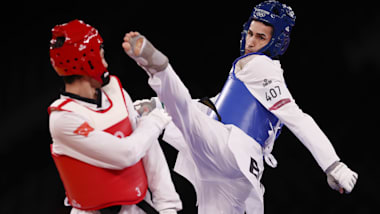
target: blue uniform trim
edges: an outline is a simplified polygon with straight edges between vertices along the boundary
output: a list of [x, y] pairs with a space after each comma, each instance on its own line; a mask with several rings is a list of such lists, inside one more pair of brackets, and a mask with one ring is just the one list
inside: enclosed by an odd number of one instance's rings
[[[233, 62], [233, 71], [229, 76], [219, 96], [216, 101], [215, 105], [218, 112], [221, 117], [221, 122], [225, 124], [232, 124], [238, 127], [258, 142], [261, 146], [265, 146], [265, 142], [269, 136], [268, 131], [271, 130], [270, 123], [271, 123], [273, 127], [277, 124], [278, 118], [263, 106], [249, 91], [243, 82], [236, 78], [235, 73], [235, 64], [241, 59], [249, 55], [258, 54], [257, 52], [240, 57]], [[212, 118], [217, 119], [217, 115], [213, 112], [209, 113]], [[258, 53], [262, 55], [264, 54]]]

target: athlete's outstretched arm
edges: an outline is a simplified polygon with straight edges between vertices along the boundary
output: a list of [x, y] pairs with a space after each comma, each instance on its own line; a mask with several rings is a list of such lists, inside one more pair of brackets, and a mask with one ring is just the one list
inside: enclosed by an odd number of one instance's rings
[[303, 112], [297, 105], [285, 83], [282, 72], [277, 69], [272, 60], [265, 56], [258, 56], [252, 55], [249, 61], [247, 60], [240, 64], [241, 70], [236, 71], [236, 76], [243, 82], [253, 96], [259, 100], [262, 105], [279, 118], [281, 122], [285, 124], [289, 129], [303, 144], [311, 153], [323, 171], [327, 173], [329, 185], [333, 188], [341, 192], [350, 193], [355, 185], [356, 181], [358, 177], [357, 173], [348, 168], [345, 164], [341, 162], [331, 142], [324, 133], [311, 116]]
[[72, 112], [60, 111], [53, 111], [50, 116], [50, 129], [53, 139], [53, 152], [57, 154], [66, 155], [98, 167], [113, 169], [119, 170], [132, 165], [138, 162], [143, 157], [162, 131], [170, 121], [170, 117], [159, 111], [155, 112], [140, 119], [139, 123], [133, 133], [129, 136], [125, 138], [120, 138], [98, 129], [89, 129], [88, 133], [75, 132], [84, 124], [88, 124], [86, 118]]

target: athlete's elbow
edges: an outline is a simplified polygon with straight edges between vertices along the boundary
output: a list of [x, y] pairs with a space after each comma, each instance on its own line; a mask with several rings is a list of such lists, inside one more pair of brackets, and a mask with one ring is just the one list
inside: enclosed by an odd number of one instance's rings
[[142, 158], [141, 155], [140, 156], [137, 150], [129, 148], [121, 157], [119, 161], [118, 159], [118, 166], [122, 168], [120, 169], [123, 169], [134, 165]]

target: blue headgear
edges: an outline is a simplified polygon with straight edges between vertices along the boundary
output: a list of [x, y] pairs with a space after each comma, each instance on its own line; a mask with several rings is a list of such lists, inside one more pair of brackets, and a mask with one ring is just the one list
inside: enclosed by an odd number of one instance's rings
[[291, 7], [284, 4], [282, 4], [275, 0], [267, 0], [255, 6], [247, 22], [243, 26], [243, 30], [241, 34], [240, 47], [240, 51], [241, 55], [244, 55], [245, 49], [246, 36], [251, 23], [254, 19], [268, 24], [273, 27], [273, 33], [271, 41], [265, 46], [257, 52], [263, 53], [267, 55], [272, 58], [282, 55], [286, 50], [290, 42], [290, 34], [291, 30], [295, 23], [296, 16]]

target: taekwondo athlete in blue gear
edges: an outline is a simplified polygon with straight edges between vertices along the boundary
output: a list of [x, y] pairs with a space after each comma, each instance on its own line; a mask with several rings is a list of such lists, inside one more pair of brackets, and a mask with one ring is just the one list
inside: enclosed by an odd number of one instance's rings
[[[272, 151], [274, 140], [279, 136], [283, 121], [288, 127], [301, 141], [309, 150], [327, 175], [330, 187], [341, 192], [350, 193], [355, 185], [358, 176], [343, 163], [339, 159], [334, 150], [331, 144], [327, 138], [310, 116], [303, 113], [294, 102], [289, 92], [289, 99], [282, 99], [270, 107], [261, 93], [261, 100], [253, 94], [259, 95], [257, 87], [248, 86], [246, 83], [247, 79], [241, 81], [236, 73], [235, 65], [246, 58], [247, 62], [252, 55], [265, 55], [273, 60], [273, 62], [278, 61], [279, 57], [284, 54], [288, 47], [290, 42], [290, 33], [295, 24], [296, 15], [290, 7], [273, 0], [269, 0], [259, 4], [254, 8], [248, 21], [243, 26], [243, 30], [241, 34], [240, 48], [240, 52], [242, 56], [234, 61], [232, 70], [219, 96], [216, 101], [215, 105], [222, 122], [226, 124], [233, 124], [237, 126], [254, 139], [263, 147], [264, 158], [267, 164], [274, 167], [278, 164], [270, 153]], [[246, 51], [247, 35], [253, 21], [258, 21], [273, 27], [272, 37], [269, 43], [256, 52], [252, 53]], [[277, 86], [280, 94], [280, 89], [287, 92], [288, 90], [283, 80], [283, 86]], [[291, 110], [278, 109], [290, 102], [287, 108]], [[289, 116], [294, 110], [297, 117]], [[216, 118], [216, 113], [211, 112], [211, 117]], [[337, 179], [337, 174], [343, 175], [340, 179]], [[253, 70], [249, 72], [258, 72]], [[295, 120], [303, 121], [302, 123]], [[268, 110], [276, 110], [276, 112]], [[277, 117], [281, 116], [281, 120]]]
[[[278, 118], [274, 115], [261, 104], [247, 88], [242, 81], [235, 77], [235, 66], [238, 61], [250, 55], [266, 55], [272, 58], [277, 58], [284, 53], [289, 45], [290, 39], [290, 32], [295, 23], [296, 16], [290, 7], [275, 1], [266, 1], [256, 6], [253, 10], [249, 19], [243, 26], [241, 41], [240, 52], [242, 56], [235, 60], [233, 64], [233, 68], [215, 104], [217, 111], [221, 117], [221, 122], [228, 124], [234, 124], [256, 140], [262, 147], [266, 146], [265, 142], [269, 137], [269, 131], [273, 131], [273, 127], [278, 123]], [[245, 50], [246, 38], [250, 25], [253, 20], [257, 20], [267, 24], [273, 27], [272, 37], [268, 44], [255, 53], [245, 54]], [[278, 137], [280, 133], [283, 124], [279, 124], [276, 130], [275, 136]], [[210, 116], [217, 120], [217, 112], [211, 112]]]
[[[199, 213], [252, 213], [264, 213], [263, 202], [264, 191], [260, 182], [264, 167], [263, 161], [273, 167], [277, 164], [270, 157], [274, 142], [282, 123], [290, 129], [312, 154], [318, 164], [327, 175], [330, 187], [341, 192], [350, 193], [355, 186], [357, 174], [340, 161], [331, 143], [312, 118], [301, 110], [295, 102], [286, 86], [281, 65], [278, 59], [286, 50], [290, 41], [289, 36], [295, 21], [295, 16], [290, 7], [273, 0], [263, 2], [255, 7], [248, 21], [244, 26], [241, 44], [242, 54], [234, 63], [230, 75], [215, 104], [219, 112], [223, 123], [214, 120], [215, 116], [211, 113], [212, 118], [199, 109], [193, 101], [189, 92], [174, 71], [168, 61], [167, 57], [160, 52], [144, 37], [135, 32], [128, 33], [124, 39], [123, 46], [127, 54], [139, 64], [150, 76], [149, 83], [165, 106], [166, 111], [173, 117], [173, 130], [167, 128], [164, 136], [164, 140], [179, 150], [175, 170], [185, 177], [194, 185], [197, 195]], [[136, 45], [139, 41], [143, 41], [141, 45]], [[230, 118], [231, 114], [236, 116]]]

